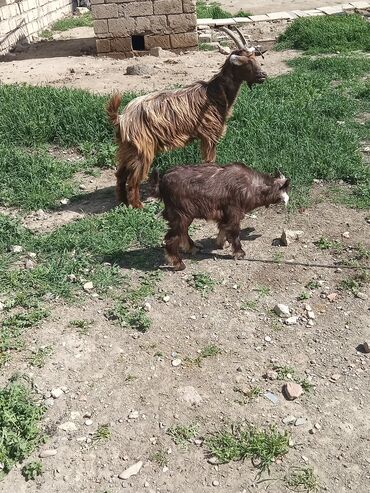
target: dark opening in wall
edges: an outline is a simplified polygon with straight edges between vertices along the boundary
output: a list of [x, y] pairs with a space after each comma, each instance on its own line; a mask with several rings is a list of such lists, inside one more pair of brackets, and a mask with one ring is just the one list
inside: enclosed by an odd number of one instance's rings
[[132, 38], [132, 46], [133, 50], [141, 51], [145, 50], [144, 37], [145, 36], [139, 35], [134, 35], [130, 38]]

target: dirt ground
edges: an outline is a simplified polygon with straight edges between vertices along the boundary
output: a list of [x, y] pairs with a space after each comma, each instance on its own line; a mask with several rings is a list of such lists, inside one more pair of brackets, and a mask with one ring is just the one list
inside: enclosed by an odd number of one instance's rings
[[[34, 481], [25, 482], [16, 466], [2, 482], [0, 488], [3, 493], [117, 493], [123, 491], [135, 493], [205, 493], [209, 491], [228, 493], [288, 492], [282, 478], [293, 467], [313, 467], [324, 491], [331, 493], [368, 493], [370, 483], [369, 356], [356, 348], [370, 337], [370, 287], [363, 288], [362, 299], [338, 288], [340, 281], [353, 275], [353, 270], [337, 264], [338, 256], [318, 249], [314, 243], [324, 236], [340, 241], [347, 249], [360, 243], [370, 249], [368, 212], [354, 210], [314, 200], [311, 208], [290, 214], [275, 208], [260, 210], [244, 220], [242, 237], [247, 260], [236, 262], [229, 258], [229, 251], [214, 251], [215, 228], [211, 224], [197, 223], [193, 237], [204, 245], [204, 252], [186, 260], [187, 269], [179, 274], [163, 270], [155, 295], [146, 300], [152, 325], [146, 334], [121, 328], [105, 316], [112, 300], [83, 293], [77, 305], [65, 304], [60, 300], [50, 305], [51, 315], [41, 328], [28, 334], [27, 347], [53, 346], [54, 350], [43, 368], [31, 370], [22, 351], [15, 354], [0, 376], [2, 386], [15, 371], [31, 375], [39, 391], [50, 402], [50, 389], [62, 388], [65, 392], [48, 407], [44, 424], [50, 437], [41, 449], [55, 449], [56, 455], [41, 459], [45, 473]], [[224, 58], [218, 53], [199, 52], [160, 59], [146, 57], [139, 60], [112, 60], [90, 56], [17, 59], [2, 63], [2, 81], [84, 88], [97, 92], [157, 89], [211, 76]], [[273, 465], [269, 482], [255, 483], [256, 470], [249, 461], [218, 465], [208, 463], [203, 439], [205, 434], [245, 420], [259, 426], [272, 425], [291, 434], [291, 448], [287, 456]], [[113, 171], [106, 171], [98, 178], [81, 178], [89, 193], [88, 197], [40, 218], [35, 214], [25, 217], [25, 223], [34, 230], [47, 231], [73, 219], [103, 212], [114, 206]], [[288, 366], [311, 381], [315, 388], [294, 401], [285, 400], [280, 389], [286, 380], [265, 380], [262, 375], [275, 365]], [[163, 261], [162, 250], [149, 248], [131, 251], [122, 260], [122, 271], [134, 285], [141, 274], [158, 270]], [[169, 426], [199, 424], [197, 440], [185, 447], [176, 446], [166, 432]], [[214, 290], [205, 296], [189, 285], [188, 280], [198, 272], [207, 272], [216, 283]], [[295, 54], [270, 52], [264, 62], [271, 76], [288, 71], [284, 60]], [[276, 303], [284, 303], [300, 318], [296, 325], [287, 326], [270, 313]], [[157, 65], [155, 73], [149, 78], [125, 76], [125, 67], [133, 62]], [[252, 388], [256, 386], [277, 396], [276, 405], [262, 395], [242, 404], [237, 388]], [[280, 236], [283, 227], [303, 231], [302, 239], [286, 247], [273, 246], [273, 240]], [[217, 345], [222, 353], [202, 360], [201, 366], [188, 364], [185, 358], [194, 358], [208, 345]], [[91, 436], [101, 424], [110, 424], [113, 436], [105, 442], [94, 443]], [[80, 334], [68, 324], [75, 319], [93, 320], [89, 333]], [[141, 472], [127, 480], [117, 478], [121, 472], [138, 461], [143, 461]], [[308, 281], [318, 282], [307, 300], [298, 301]], [[159, 450], [166, 456], [167, 465], [159, 464], [152, 458]], [[311, 306], [315, 316], [312, 327], [307, 322], [306, 303]], [[316, 184], [315, 196], [325, 195], [325, 187]], [[292, 415], [300, 421], [285, 425], [283, 419]], [[176, 368], [171, 363], [177, 357], [183, 361]], [[69, 422], [70, 432], [58, 427]], [[39, 460], [37, 451], [30, 459]]]
[[226, 9], [234, 13], [240, 10], [246, 11], [255, 14], [263, 14], [273, 12], [284, 12], [296, 10], [307, 10], [325, 6], [339, 5], [344, 2], [336, 0], [219, 0], [219, 3]]

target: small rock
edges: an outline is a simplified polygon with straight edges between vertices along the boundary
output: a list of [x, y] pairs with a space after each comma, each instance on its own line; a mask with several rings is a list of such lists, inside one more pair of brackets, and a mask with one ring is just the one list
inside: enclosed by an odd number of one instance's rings
[[314, 321], [312, 320], [308, 320], [307, 325], [309, 327], [313, 327], [314, 325]]
[[164, 50], [160, 47], [152, 47], [149, 52], [150, 55], [156, 57], [161, 57], [165, 54]]
[[143, 465], [143, 461], [139, 461], [128, 468], [118, 475], [118, 478], [124, 480], [128, 479], [132, 476], [138, 474]]
[[276, 304], [274, 308], [274, 312], [280, 317], [284, 318], [288, 318], [290, 315], [290, 311], [288, 306], [283, 304]]
[[34, 269], [35, 265], [35, 264], [31, 259], [27, 259], [25, 262], [24, 266], [26, 267], [24, 268], [29, 270]]
[[64, 198], [60, 200], [60, 204], [63, 205], [67, 205], [70, 201], [69, 199], [65, 198]]
[[77, 427], [75, 423], [71, 422], [66, 422], [59, 425], [58, 428], [64, 431], [69, 432], [76, 431], [77, 429]]
[[152, 308], [151, 304], [147, 302], [147, 303], [144, 304], [144, 310], [148, 312], [150, 312]]
[[27, 254], [29, 258], [33, 259], [36, 258], [37, 254], [34, 252], [28, 252]]
[[272, 402], [273, 404], [277, 404], [278, 402], [278, 397], [274, 394], [271, 392], [267, 392], [263, 394], [265, 398], [266, 398]]
[[319, 423], [315, 423], [314, 426], [314, 428], [318, 429], [316, 430], [321, 430], [321, 425]]
[[218, 465], [222, 463], [222, 461], [216, 457], [211, 457], [206, 461], [209, 463], [213, 465]]
[[182, 400], [188, 404], [192, 406], [196, 406], [200, 404], [202, 402], [202, 398], [198, 392], [194, 387], [190, 386], [186, 386], [178, 389], [178, 393], [179, 393]]
[[215, 480], [213, 480], [212, 483], [213, 486], [216, 487], [220, 485], [219, 481]]
[[334, 302], [338, 295], [336, 294], [338, 293], [331, 293], [326, 296], [327, 298], [330, 302]]
[[54, 406], [54, 399], [52, 398], [48, 398], [44, 400], [44, 402], [45, 406], [50, 407]]
[[281, 236], [280, 240], [282, 244], [282, 245], [287, 246], [294, 241], [298, 241], [303, 234], [304, 234], [303, 231], [295, 230], [297, 231], [292, 230], [288, 230], [284, 229]]
[[37, 213], [35, 213], [38, 219], [42, 219], [45, 218], [46, 214], [45, 214], [44, 210], [40, 209], [35, 212]]
[[93, 420], [91, 419], [86, 419], [84, 423], [86, 426], [91, 426], [93, 424]]
[[76, 7], [75, 9], [75, 13], [76, 15], [80, 15], [89, 14], [90, 12], [90, 10], [86, 7]]
[[86, 190], [87, 187], [83, 184], [80, 184], [79, 187], [79, 189], [83, 191]]
[[287, 400], [294, 400], [299, 397], [303, 394], [303, 391], [302, 386], [294, 382], [289, 382], [285, 384], [284, 383], [282, 391], [284, 395]]
[[350, 236], [350, 235], [349, 231], [344, 232], [342, 233], [342, 237], [347, 238], [347, 240]]
[[270, 380], [277, 380], [278, 376], [278, 373], [276, 371], [272, 370], [268, 370], [263, 376], [263, 378]]
[[300, 417], [301, 418], [297, 418], [294, 424], [294, 425], [298, 427], [298, 426], [302, 426], [303, 425], [307, 422], [306, 418]]
[[295, 423], [296, 419], [296, 417], [292, 415], [290, 415], [288, 416], [284, 418], [283, 418], [282, 422], [285, 424], [291, 424]]
[[169, 468], [166, 466], [164, 466], [162, 470], [164, 473], [168, 472]]
[[265, 336], [264, 339], [266, 342], [271, 342], [272, 340], [270, 336]]
[[298, 323], [298, 318], [297, 316], [293, 316], [291, 317], [290, 317], [284, 320], [284, 323], [287, 325], [294, 325]]
[[172, 361], [171, 363], [173, 367], [179, 367], [177, 366], [181, 365], [182, 361], [180, 358], [177, 358], [173, 360]]
[[162, 300], [166, 303], [170, 301], [170, 296], [166, 295], [164, 296], [163, 296]]
[[63, 391], [61, 388], [56, 388], [51, 390], [51, 396], [55, 399], [57, 399], [62, 396], [64, 392]]
[[341, 377], [341, 375], [339, 374], [333, 374], [330, 378], [330, 380], [334, 382], [338, 381]]
[[3, 311], [5, 306], [4, 303], [0, 302], [0, 312]]
[[139, 416], [139, 412], [137, 411], [131, 411], [129, 415], [128, 414], [128, 419], [137, 419]]
[[370, 349], [369, 344], [368, 342], [364, 342], [362, 345], [363, 352], [368, 354], [369, 352], [370, 354]]
[[367, 296], [365, 293], [359, 291], [356, 293], [356, 297], [363, 300], [367, 300], [368, 297]]
[[76, 282], [77, 280], [77, 279], [76, 275], [73, 274], [69, 274], [67, 277], [67, 279], [71, 282]]
[[45, 458], [55, 456], [57, 454], [57, 450], [53, 449], [45, 449], [47, 450], [43, 450], [39, 453], [39, 457], [41, 458]]
[[87, 282], [83, 285], [83, 289], [88, 292], [89, 291], [93, 289], [94, 287], [92, 282], [90, 281], [88, 282]]
[[310, 320], [314, 320], [316, 317], [315, 318], [315, 313], [313, 311], [309, 311], [308, 310], [307, 315]]
[[154, 68], [151, 66], [142, 64], [138, 64], [136, 65], [131, 65], [127, 66], [126, 71], [126, 75], [140, 75], [138, 76], [146, 75], [150, 75], [154, 73]]
[[21, 253], [23, 250], [22, 246], [18, 245], [13, 245], [11, 248], [11, 252], [14, 253]]
[[195, 445], [198, 446], [202, 446], [203, 442], [203, 440], [199, 439], [195, 439], [194, 442]]

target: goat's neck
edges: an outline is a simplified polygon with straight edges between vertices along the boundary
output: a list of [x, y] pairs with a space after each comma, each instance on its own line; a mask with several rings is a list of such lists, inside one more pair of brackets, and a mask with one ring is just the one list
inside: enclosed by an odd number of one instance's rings
[[227, 107], [228, 109], [232, 107], [238, 95], [243, 80], [233, 77], [234, 76], [226, 71], [221, 70], [221, 72], [214, 76], [209, 83], [209, 85], [213, 85], [217, 87], [220, 87], [225, 95]]

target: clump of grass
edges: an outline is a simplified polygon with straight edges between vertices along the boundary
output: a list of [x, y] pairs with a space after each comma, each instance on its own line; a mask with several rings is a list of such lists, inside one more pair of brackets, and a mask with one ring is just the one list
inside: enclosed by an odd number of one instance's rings
[[129, 327], [138, 331], [144, 333], [148, 331], [151, 325], [151, 321], [149, 317], [142, 308], [138, 308], [133, 310], [128, 307], [126, 303], [118, 302], [108, 313], [109, 318], [113, 320], [117, 320], [122, 327]]
[[256, 291], [260, 297], [268, 296], [270, 293], [271, 289], [269, 287], [265, 286], [259, 286], [255, 288], [254, 287], [254, 291]]
[[168, 456], [165, 450], [161, 449], [159, 450], [158, 450], [151, 455], [150, 460], [157, 463], [160, 467], [164, 467], [168, 465]]
[[298, 295], [297, 298], [298, 301], [303, 301], [309, 299], [311, 295], [309, 292], [305, 291], [304, 291]]
[[215, 285], [216, 287], [217, 282], [211, 278], [211, 276], [207, 273], [196, 273], [194, 274], [193, 274], [191, 279], [188, 280], [188, 283], [197, 290], [202, 292], [204, 294], [214, 291]]
[[251, 15], [248, 11], [239, 10], [236, 14], [232, 14], [232, 13], [223, 9], [222, 8], [220, 2], [214, 1], [209, 3], [204, 0], [198, 0], [196, 6], [197, 18], [201, 19], [205, 18], [216, 19], [220, 19], [238, 17], [247, 17]]
[[54, 31], [65, 31], [73, 28], [82, 27], [92, 27], [92, 21], [93, 21], [91, 13], [88, 12], [82, 15], [76, 15], [72, 17], [68, 17], [59, 20], [54, 23], [51, 28]]
[[[19, 220], [15, 219], [8, 215], [0, 214], [0, 254], [3, 254], [9, 250], [12, 245], [21, 245], [28, 244], [32, 237], [32, 233], [21, 225]], [[3, 257], [3, 261], [5, 260]]]
[[39, 424], [45, 411], [43, 407], [35, 403], [34, 395], [22, 384], [18, 380], [10, 383], [7, 387], [0, 389], [0, 427], [1, 431], [0, 450], [0, 461], [3, 465], [2, 471], [0, 471], [0, 477], [6, 474], [10, 471], [14, 464], [21, 462], [31, 454], [43, 440], [43, 435], [40, 429]]
[[351, 15], [331, 16], [321, 16], [296, 19], [290, 24], [285, 32], [280, 35], [276, 49], [281, 50], [292, 48], [293, 49], [304, 50], [311, 53], [334, 53], [340, 51], [350, 51], [359, 50], [370, 51], [370, 26], [364, 17], [356, 14]]
[[231, 431], [227, 430], [223, 430], [210, 436], [206, 441], [210, 455], [217, 458], [220, 462], [225, 463], [242, 460], [250, 458], [254, 466], [260, 469], [261, 473], [265, 471], [269, 472], [271, 464], [277, 459], [287, 454], [289, 450], [289, 436], [286, 432], [282, 433], [271, 427], [267, 429], [260, 429], [250, 426], [245, 428], [241, 427], [234, 427]]
[[97, 429], [94, 433], [92, 439], [95, 442], [100, 442], [109, 440], [111, 437], [111, 433], [110, 426], [107, 424], [102, 424], [104, 425], [99, 425]]
[[53, 348], [50, 346], [44, 346], [46, 347], [41, 347], [32, 352], [31, 356], [28, 359], [30, 365], [35, 367], [40, 368], [44, 367], [45, 364], [47, 359], [53, 352]]
[[23, 466], [22, 470], [22, 474], [24, 477], [26, 481], [33, 480], [35, 480], [37, 476], [38, 476], [42, 475], [43, 469], [41, 462], [37, 461], [33, 461]]
[[320, 490], [319, 483], [317, 478], [312, 468], [309, 467], [305, 468], [295, 468], [290, 474], [285, 477], [285, 483], [287, 487], [291, 490], [295, 492], [310, 493], [314, 493]]
[[258, 307], [258, 302], [255, 300], [250, 300], [248, 301], [242, 302], [240, 306], [240, 309], [244, 311], [256, 311]]
[[243, 399], [239, 401], [238, 402], [243, 405], [247, 404], [248, 403], [262, 395], [263, 391], [259, 386], [254, 386], [247, 390], [237, 387], [234, 388], [234, 391], [237, 392], [242, 395]]
[[167, 430], [167, 434], [172, 438], [176, 445], [185, 446], [189, 443], [197, 436], [198, 432], [198, 425], [177, 425], [172, 427]]
[[[328, 57], [300, 57], [289, 61], [289, 65], [295, 69], [303, 73], [307, 73], [313, 75], [317, 75], [326, 79], [344, 81], [360, 77], [369, 71], [370, 63], [369, 59], [367, 57], [352, 54], [348, 55], [335, 55]], [[348, 90], [356, 89], [358, 83], [354, 81], [348, 86]], [[357, 93], [357, 97], [360, 97]]]
[[221, 353], [223, 351], [218, 346], [214, 345], [211, 344], [203, 348], [198, 355], [198, 356], [193, 359], [189, 358], [185, 358], [189, 365], [196, 365], [200, 367], [202, 363], [203, 360], [210, 357], [214, 357]]
[[199, 50], [204, 51], [214, 51], [216, 47], [208, 43], [199, 43], [199, 47], [198, 45]]
[[331, 240], [325, 237], [321, 237], [315, 244], [320, 250], [333, 250], [334, 253], [339, 253], [343, 250], [343, 246], [340, 241], [335, 240]]
[[353, 294], [357, 294], [357, 292], [359, 292], [362, 287], [370, 282], [370, 278], [369, 274], [365, 271], [357, 273], [356, 274], [350, 277], [343, 279], [340, 283], [340, 288], [353, 293]]
[[94, 322], [91, 320], [80, 319], [76, 319], [69, 322], [69, 326], [74, 327], [78, 329], [78, 333], [82, 335], [87, 335], [90, 327], [91, 327]]
[[300, 385], [306, 393], [310, 393], [313, 390], [314, 386], [308, 379], [304, 378], [300, 378], [297, 374], [294, 368], [286, 366], [274, 366], [273, 369], [277, 372], [277, 376], [278, 380], [285, 380], [289, 379]]
[[313, 279], [314, 280], [309, 281], [305, 286], [307, 289], [312, 290], [318, 289], [320, 286], [319, 282], [317, 280]]
[[114, 167], [115, 163], [116, 155], [116, 145], [110, 142], [102, 142], [98, 143], [86, 142], [87, 143], [82, 143], [79, 147], [80, 152], [83, 154], [86, 159], [86, 166], [104, 168], [110, 168]]

